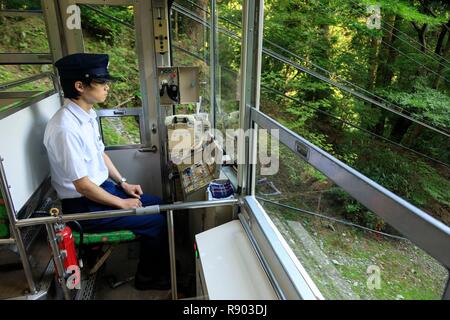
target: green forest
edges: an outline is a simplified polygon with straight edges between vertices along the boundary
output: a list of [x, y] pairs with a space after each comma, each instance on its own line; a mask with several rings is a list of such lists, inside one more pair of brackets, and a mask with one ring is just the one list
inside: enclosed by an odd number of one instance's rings
[[[450, 6], [447, 1], [415, 0], [372, 1], [342, 0], [265, 0], [265, 5], [260, 109], [285, 126], [444, 223], [450, 225]], [[334, 258], [336, 268], [343, 278], [350, 279], [350, 288], [362, 298], [394, 298], [429, 299], [438, 298], [446, 273], [440, 265], [411, 244], [281, 209], [275, 205], [263, 202], [264, 206], [287, 236], [291, 233], [287, 221], [300, 221], [327, 255]], [[381, 232], [401, 236], [398, 232], [357, 202], [327, 178], [281, 146], [279, 172], [276, 176], [258, 177], [257, 193], [267, 200], [334, 217]], [[95, 7], [122, 22], [114, 21], [89, 7], [81, 6], [82, 24], [86, 52], [107, 53], [111, 55], [110, 72], [122, 80], [113, 85], [109, 100], [98, 108], [135, 107], [140, 103], [139, 78], [134, 38], [132, 7]], [[237, 128], [239, 104], [239, 73], [241, 62], [242, 0], [217, 0], [216, 4], [217, 24], [217, 82], [219, 87], [216, 109], [217, 127], [221, 129]], [[201, 68], [203, 108], [210, 111], [210, 31], [204, 25], [187, 17], [183, 10], [172, 10], [171, 25], [174, 65], [197, 65]], [[48, 52], [44, 21], [40, 18], [0, 17], [0, 46], [3, 52]], [[384, 290], [368, 293], [355, 284], [364, 281], [365, 267], [376, 256], [393, 282]], [[109, 144], [137, 143], [138, 131], [134, 119], [126, 119], [121, 123], [111, 123], [104, 128]], [[51, 70], [50, 66], [0, 66], [0, 83]], [[206, 21], [210, 20], [210, 0], [176, 0], [173, 9], [179, 6]], [[40, 9], [40, 1], [2, 0], [2, 7], [10, 9]], [[311, 268], [312, 276], [326, 297], [339, 298], [338, 291]], [[193, 105], [178, 106], [177, 112], [193, 112]], [[48, 88], [49, 82], [36, 82], [35, 87]], [[295, 251], [300, 258], [308, 259], [303, 253]]]

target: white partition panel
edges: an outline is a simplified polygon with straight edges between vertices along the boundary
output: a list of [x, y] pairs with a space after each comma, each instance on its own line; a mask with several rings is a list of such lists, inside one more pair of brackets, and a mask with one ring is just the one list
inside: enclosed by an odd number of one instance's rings
[[50, 175], [49, 163], [45, 147], [43, 144], [43, 137], [46, 125], [48, 121], [61, 106], [58, 94], [54, 94], [5, 118], [0, 120], [0, 157], [4, 159], [3, 163], [7, 180], [10, 187], [10, 191], [15, 211], [18, 212], [42, 183]]
[[274, 300], [278, 299], [277, 295], [273, 288], [254, 251], [250, 242], [239, 220], [235, 220], [222, 225], [196, 235], [196, 241], [205, 287], [209, 300]]

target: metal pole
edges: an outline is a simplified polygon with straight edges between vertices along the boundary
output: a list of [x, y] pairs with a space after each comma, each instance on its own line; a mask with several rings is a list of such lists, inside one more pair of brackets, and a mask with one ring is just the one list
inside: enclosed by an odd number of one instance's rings
[[171, 282], [172, 298], [173, 300], [177, 300], [177, 289], [176, 266], [176, 259], [175, 248], [174, 229], [173, 210], [168, 210], [167, 215], [168, 235], [169, 243], [170, 265], [171, 275]]
[[[240, 117], [240, 127], [246, 134], [251, 128], [247, 107], [250, 106], [255, 109], [259, 109], [260, 92], [261, 72], [262, 51], [264, 0], [247, 0], [243, 2], [243, 12], [242, 21], [243, 31], [241, 41], [241, 71], [240, 77], [241, 95], [239, 115]], [[256, 136], [254, 130], [249, 137], [240, 136], [238, 139], [237, 153], [239, 166], [238, 164], [238, 194], [243, 195], [254, 194], [256, 160]]]
[[235, 205], [239, 204], [239, 199], [231, 199], [229, 200], [206, 201], [199, 201], [179, 203], [170, 204], [164, 205], [160, 205], [160, 210], [163, 211], [167, 211], [172, 210], [174, 211], [178, 210], [193, 209], [204, 208], [224, 206]]
[[25, 248], [21, 234], [20, 229], [16, 226], [17, 220], [13, 203], [11, 195], [9, 191], [9, 187], [8, 183], [6, 179], [5, 172], [3, 164], [4, 159], [0, 157], [0, 189], [5, 199], [5, 205], [8, 216], [9, 221], [13, 228], [11, 228], [17, 247], [20, 257], [27, 282], [31, 293], [33, 294], [37, 293], [37, 289], [34, 281], [28, 256]]
[[[239, 204], [239, 199], [232, 199], [228, 200], [208, 201], [200, 201], [181, 203], [162, 205], [157, 205], [134, 209], [121, 210], [103, 211], [84, 213], [65, 215], [60, 216], [61, 221], [65, 223], [71, 221], [88, 220], [105, 218], [152, 214], [156, 214], [165, 211], [173, 210], [174, 211], [179, 210], [203, 208], [223, 206], [231, 206]], [[38, 218], [31, 218], [18, 220], [16, 226], [21, 228], [21, 227], [58, 222], [58, 218], [54, 217], [42, 217]]]
[[22, 79], [3, 84], [0, 85], [0, 89], [1, 91], [9, 89], [25, 84], [39, 80], [46, 77], [50, 78], [53, 82], [55, 81], [55, 77], [52, 73], [48, 72], [44, 72], [39, 74]]
[[64, 268], [62, 262], [62, 258], [57, 244], [57, 240], [55, 232], [52, 224], [48, 223], [47, 222], [46, 227], [48, 236], [48, 240], [52, 251], [54, 263], [55, 263], [58, 276], [58, 281], [62, 289], [66, 300], [70, 300], [70, 294], [65, 282], [65, 273]]
[[217, 89], [217, 72], [216, 74], [218, 58], [217, 57], [217, 31], [216, 8], [215, 4], [216, 0], [211, 0], [210, 3], [211, 7], [210, 16], [210, 38], [209, 36], [210, 44], [209, 48], [210, 60], [210, 120], [212, 128], [216, 129], [216, 113], [217, 101], [216, 97]]

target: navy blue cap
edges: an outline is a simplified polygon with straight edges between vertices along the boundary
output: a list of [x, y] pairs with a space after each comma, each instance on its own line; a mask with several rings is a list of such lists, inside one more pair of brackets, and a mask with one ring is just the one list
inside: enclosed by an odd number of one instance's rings
[[109, 63], [109, 56], [105, 54], [77, 53], [75, 54], [68, 55], [60, 59], [55, 63], [55, 68], [57, 66], [60, 77], [66, 79], [94, 79], [112, 81], [118, 80], [110, 75], [107, 68]]

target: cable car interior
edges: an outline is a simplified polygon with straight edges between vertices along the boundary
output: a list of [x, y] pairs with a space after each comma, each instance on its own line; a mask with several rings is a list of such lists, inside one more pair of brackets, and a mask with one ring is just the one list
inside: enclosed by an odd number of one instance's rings
[[[442, 299], [450, 299], [450, 227], [345, 163], [269, 115], [261, 94], [263, 89], [276, 96], [276, 89], [265, 88], [260, 78], [264, 56], [318, 79], [363, 101], [378, 105], [388, 112], [401, 113], [371, 95], [304, 66], [278, 45], [264, 41], [264, 0], [240, 0], [240, 23], [222, 18], [215, 0], [205, 1], [206, 7], [192, 1], [146, 0], [41, 0], [39, 8], [18, 11], [1, 6], [0, 17], [39, 17], [45, 25], [49, 52], [17, 52], [0, 54], [0, 65], [42, 66], [42, 73], [0, 84], [0, 221], [3, 232], [0, 236], [0, 299], [56, 299], [74, 300], [115, 299], [187, 300], [220, 299], [284, 300], [365, 299], [363, 291], [377, 285], [377, 271], [381, 271], [382, 284], [388, 286], [389, 280], [383, 278], [384, 267], [364, 265], [368, 284], [344, 279], [345, 262], [324, 253], [323, 244], [310, 227], [297, 221], [282, 222], [282, 214], [315, 214], [285, 205], [281, 187], [270, 178], [274, 167], [275, 174], [287, 181], [306, 172], [313, 172], [383, 220], [395, 231], [389, 241], [413, 248], [417, 254], [439, 270], [425, 285], [436, 286]], [[112, 83], [110, 99], [95, 109], [106, 152], [128, 180], [141, 185], [144, 192], [163, 198], [163, 204], [141, 208], [100, 212], [95, 217], [114, 217], [163, 213], [167, 218], [170, 264], [170, 290], [136, 290], [132, 284], [139, 255], [139, 237], [127, 230], [104, 233], [88, 233], [77, 227], [71, 229], [76, 248], [75, 269], [67, 267], [68, 252], [61, 247], [61, 226], [93, 218], [89, 213], [65, 214], [51, 182], [49, 162], [42, 140], [47, 122], [65, 103], [54, 62], [69, 54], [94, 51], [80, 8], [109, 22], [105, 29], [118, 25], [128, 30], [134, 44], [136, 74], [116, 74], [124, 81], [134, 76], [138, 92], [125, 102], [114, 99], [114, 90], [120, 90], [121, 82]], [[121, 7], [132, 13], [132, 21], [121, 20], [109, 13], [107, 7]], [[210, 189], [213, 184], [230, 187], [233, 191], [224, 198], [214, 198]], [[203, 47], [181, 45], [180, 38], [199, 40]], [[125, 60], [112, 60], [109, 66], [113, 74]], [[338, 241], [353, 242], [351, 235], [337, 232]], [[236, 62], [232, 67], [222, 63], [224, 55], [231, 55]], [[337, 219], [327, 215], [324, 220], [332, 228]], [[31, 89], [36, 81], [46, 84], [46, 89]], [[174, 153], [181, 142], [190, 152]], [[295, 172], [282, 165], [283, 160], [295, 164]], [[188, 140], [175, 133], [178, 128], [189, 135]], [[282, 159], [274, 158], [274, 150], [281, 150]], [[376, 232], [375, 236], [383, 238], [392, 234]], [[103, 54], [115, 49], [105, 45]]]

